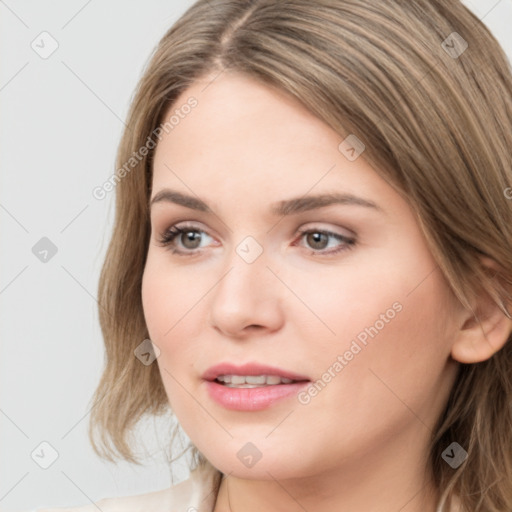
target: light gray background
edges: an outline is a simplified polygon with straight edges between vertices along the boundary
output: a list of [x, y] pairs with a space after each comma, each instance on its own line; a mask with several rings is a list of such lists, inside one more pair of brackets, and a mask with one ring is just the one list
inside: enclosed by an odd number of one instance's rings
[[[92, 190], [113, 174], [115, 154], [134, 87], [154, 45], [181, 14], [194, 2], [190, 0], [121, 1], [78, 0], [53, 2], [0, 0], [1, 67], [0, 71], [1, 133], [0, 220], [2, 237], [0, 271], [1, 354], [0, 359], [0, 430], [1, 436], [0, 481], [0, 511], [26, 511], [38, 507], [84, 505], [102, 498], [143, 493], [168, 487], [172, 480], [161, 449], [165, 444], [165, 420], [140, 426], [145, 443], [137, 452], [147, 454], [144, 466], [105, 463], [94, 454], [86, 436], [90, 399], [99, 378], [103, 360], [103, 344], [97, 317], [96, 291], [100, 270], [112, 226], [114, 194], [101, 201], [93, 197]], [[512, 60], [512, 0], [468, 0], [464, 2], [490, 27]], [[59, 456], [48, 469], [42, 469], [30, 455], [45, 440], [57, 450]], [[30, 47], [43, 31], [48, 31], [60, 46], [45, 60]], [[58, 252], [43, 264], [31, 250], [42, 237], [50, 238]], [[187, 477], [186, 460], [177, 466], [177, 481]]]

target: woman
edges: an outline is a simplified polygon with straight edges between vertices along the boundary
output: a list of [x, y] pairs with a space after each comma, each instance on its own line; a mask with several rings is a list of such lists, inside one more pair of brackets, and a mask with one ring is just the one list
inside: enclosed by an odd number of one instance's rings
[[229, 512], [247, 511], [503, 512], [512, 510], [512, 347], [511, 343], [512, 217], [512, 75], [506, 56], [486, 27], [463, 5], [455, 1], [271, 0], [201, 0], [194, 4], [162, 38], [137, 88], [117, 157], [115, 226], [101, 276], [99, 313], [106, 346], [106, 366], [94, 398], [90, 434], [96, 453], [112, 461], [116, 455], [137, 463], [127, 437], [140, 418], [172, 411], [190, 439], [193, 458], [190, 478], [171, 488], [139, 496], [105, 499], [75, 511], [166, 510]]

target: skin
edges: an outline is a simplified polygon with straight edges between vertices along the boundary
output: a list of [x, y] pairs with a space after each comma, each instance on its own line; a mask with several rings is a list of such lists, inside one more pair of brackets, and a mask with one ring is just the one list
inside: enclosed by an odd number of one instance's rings
[[[298, 511], [434, 512], [439, 495], [427, 475], [428, 438], [453, 386], [459, 360], [474, 361], [490, 357], [509, 327], [492, 307], [486, 309], [489, 318], [484, 331], [471, 321], [472, 316], [459, 305], [431, 255], [418, 223], [407, 201], [374, 171], [363, 155], [351, 162], [337, 149], [343, 139], [293, 98], [241, 75], [225, 72], [213, 81], [211, 76], [196, 82], [177, 99], [172, 111], [194, 96], [199, 104], [157, 143], [151, 197], [166, 187], [205, 200], [215, 213], [200, 212], [169, 202], [156, 202], [151, 209], [151, 234], [142, 286], [143, 307], [150, 337], [160, 350], [157, 362], [170, 404], [190, 440], [224, 476], [214, 512]], [[345, 351], [360, 332], [371, 326], [397, 302], [403, 307], [357, 354], [308, 404], [300, 404], [296, 397], [287, 398], [260, 412], [228, 411], [209, 398], [201, 374], [218, 362], [261, 362], [319, 379]], [[331, 191], [347, 192], [377, 203], [384, 211], [359, 206], [338, 204], [282, 218], [269, 214], [271, 204], [285, 199]], [[157, 242], [171, 225], [190, 222], [201, 233], [193, 244], [183, 234], [174, 240], [175, 247], [189, 254], [181, 257]], [[332, 237], [320, 241], [297, 232], [305, 228], [327, 230], [356, 239], [356, 245], [329, 256], [326, 252], [347, 245]], [[253, 263], [247, 263], [235, 250], [246, 236], [252, 236], [264, 251]], [[248, 469], [236, 455], [247, 442], [255, 444], [263, 457]]]

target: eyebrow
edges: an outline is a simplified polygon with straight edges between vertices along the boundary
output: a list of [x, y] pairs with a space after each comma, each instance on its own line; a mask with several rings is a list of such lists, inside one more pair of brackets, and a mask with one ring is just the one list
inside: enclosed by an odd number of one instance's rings
[[[354, 195], [349, 193], [325, 193], [327, 194], [311, 195], [303, 196], [280, 201], [271, 205], [270, 213], [276, 216], [287, 216], [321, 208], [336, 204], [345, 205], [352, 205], [370, 208], [378, 211], [384, 213], [384, 210], [374, 202]], [[150, 209], [154, 204], [163, 202], [174, 203], [195, 210], [208, 213], [214, 213], [207, 203], [199, 198], [184, 194], [180, 192], [166, 188], [159, 190], [151, 200], [149, 205]]]

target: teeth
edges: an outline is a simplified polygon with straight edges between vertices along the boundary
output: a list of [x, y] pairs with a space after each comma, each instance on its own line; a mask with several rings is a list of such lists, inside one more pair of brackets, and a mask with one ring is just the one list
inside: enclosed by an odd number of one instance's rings
[[281, 378], [277, 376], [268, 376], [266, 382], [267, 384], [272, 385], [278, 384], [281, 382]]
[[223, 383], [228, 387], [248, 387], [246, 388], [259, 387], [268, 385], [289, 384], [294, 380], [273, 375], [246, 376], [234, 375], [219, 375], [217, 378], [218, 381]]
[[254, 376], [238, 377], [243, 381], [238, 383], [244, 383], [244, 381], [248, 384], [265, 384], [266, 382], [266, 377], [263, 375], [259, 376]]

